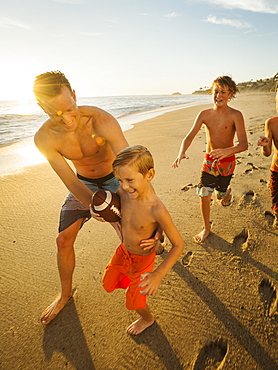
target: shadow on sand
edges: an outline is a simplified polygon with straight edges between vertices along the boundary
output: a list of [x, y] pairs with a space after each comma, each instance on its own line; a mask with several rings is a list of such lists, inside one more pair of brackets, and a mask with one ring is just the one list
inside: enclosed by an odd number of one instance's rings
[[59, 320], [55, 320], [46, 326], [45, 328], [43, 340], [43, 347], [45, 355], [48, 361], [50, 361], [55, 351], [61, 354], [61, 361], [64, 361], [65, 368], [70, 363], [76, 370], [95, 370], [95, 368], [91, 356], [76, 309], [74, 299], [73, 297], [69, 302], [65, 308], [59, 313]]

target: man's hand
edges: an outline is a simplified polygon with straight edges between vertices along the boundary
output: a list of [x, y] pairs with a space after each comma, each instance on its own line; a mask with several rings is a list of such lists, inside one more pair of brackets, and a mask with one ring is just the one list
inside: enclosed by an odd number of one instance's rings
[[179, 165], [182, 159], [189, 159], [189, 157], [184, 154], [179, 154], [177, 158], [175, 160], [172, 165], [173, 168], [177, 168]]
[[161, 227], [159, 225], [158, 228], [157, 227], [156, 232], [153, 238], [141, 240], [140, 243], [140, 248], [141, 246], [143, 250], [151, 250], [151, 249], [156, 247], [158, 242], [160, 241], [163, 232]]
[[107, 222], [98, 214], [93, 212], [91, 204], [89, 206], [91, 216], [96, 220], [98, 221], [105, 222]]

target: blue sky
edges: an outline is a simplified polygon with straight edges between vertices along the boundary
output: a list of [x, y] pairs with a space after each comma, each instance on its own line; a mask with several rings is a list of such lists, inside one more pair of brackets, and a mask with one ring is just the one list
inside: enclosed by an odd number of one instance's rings
[[237, 82], [272, 77], [278, 70], [278, 0], [80, 0], [2, 0], [0, 7], [0, 79], [1, 83], [0, 100], [32, 98], [32, 84], [36, 75], [50, 70], [62, 70], [70, 81], [78, 96], [99, 96], [140, 94], [170, 94], [174, 92], [190, 93], [199, 88], [209, 85], [216, 76], [229, 73]]

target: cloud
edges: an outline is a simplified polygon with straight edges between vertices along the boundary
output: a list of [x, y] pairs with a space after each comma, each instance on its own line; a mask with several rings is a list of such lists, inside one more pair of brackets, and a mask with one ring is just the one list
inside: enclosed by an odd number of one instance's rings
[[224, 0], [201, 0], [203, 1], [211, 3], [222, 6], [225, 8], [232, 9], [240, 9], [250, 11], [263, 13], [278, 14], [278, 4], [277, 0], [228, 0], [230, 1]]
[[181, 16], [181, 14], [176, 13], [178, 12], [173, 12], [171, 13], [165, 14], [164, 17], [169, 18], [175, 18]]
[[8, 17], [2, 16], [0, 18], [0, 27], [5, 28], [20, 28], [28, 30], [32, 29], [28, 25], [16, 19]]
[[216, 18], [216, 16], [209, 15], [204, 21], [209, 23], [221, 25], [227, 25], [238, 28], [250, 28], [252, 27], [249, 23], [235, 19], [220, 18]]
[[51, 0], [54, 2], [66, 4], [73, 4], [80, 5], [87, 4], [87, 1], [85, 0]]
[[99, 36], [103, 34], [99, 32], [98, 32], [79, 32], [80, 35], [87, 36]]

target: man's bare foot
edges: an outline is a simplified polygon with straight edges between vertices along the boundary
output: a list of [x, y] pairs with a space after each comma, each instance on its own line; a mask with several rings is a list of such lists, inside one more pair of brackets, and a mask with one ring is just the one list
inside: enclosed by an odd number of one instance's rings
[[69, 301], [72, 296], [72, 295], [68, 298], [62, 298], [60, 297], [58, 298], [44, 310], [40, 318], [41, 323], [44, 325], [46, 325], [50, 323], [58, 314], [65, 306]]
[[203, 229], [201, 232], [194, 237], [194, 241], [198, 243], [203, 243], [210, 233], [210, 230]]
[[166, 243], [164, 235], [162, 235], [162, 236], [156, 243], [155, 250], [156, 248], [156, 255], [160, 255], [164, 252], [165, 248], [164, 247]]
[[221, 205], [225, 207], [225, 206], [229, 206], [231, 203], [231, 197], [232, 199], [231, 192], [231, 188], [228, 188], [227, 192], [223, 199], [221, 201]]
[[151, 321], [147, 321], [141, 317], [142, 318], [140, 318], [132, 323], [132, 324], [128, 326], [127, 331], [128, 333], [133, 335], [137, 335], [143, 332], [145, 329], [154, 324], [155, 320], [154, 316], [153, 319]]

